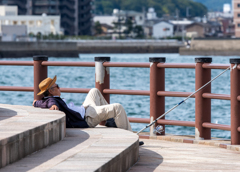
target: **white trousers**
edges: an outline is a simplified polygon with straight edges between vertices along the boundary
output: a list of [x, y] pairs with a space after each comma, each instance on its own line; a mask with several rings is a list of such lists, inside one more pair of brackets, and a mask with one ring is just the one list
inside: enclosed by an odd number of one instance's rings
[[122, 105], [118, 103], [110, 104], [107, 103], [107, 102], [99, 90], [95, 88], [92, 88], [87, 95], [83, 105], [86, 109], [85, 119], [88, 125], [92, 128], [96, 126], [101, 122], [106, 120], [110, 118], [114, 118], [117, 127], [123, 129], [132, 131], [130, 124], [125, 111]]

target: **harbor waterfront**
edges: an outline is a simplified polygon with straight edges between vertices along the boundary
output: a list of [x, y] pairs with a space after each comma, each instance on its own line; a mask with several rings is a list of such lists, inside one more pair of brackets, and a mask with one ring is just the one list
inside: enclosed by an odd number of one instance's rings
[[[51, 77], [56, 74], [58, 77], [58, 83], [60, 87], [73, 88], [91, 88], [95, 86], [95, 69], [90, 67], [49, 67], [48, 76]], [[110, 68], [110, 89], [149, 90], [149, 69], [141, 68]], [[80, 54], [80, 58], [73, 59], [65, 58], [49, 58], [49, 61], [82, 61], [93, 62], [95, 56], [107, 56], [111, 57], [111, 62], [148, 62], [149, 57], [166, 57], [166, 63], [194, 63], [195, 56], [180, 56], [176, 54], [98, 54]], [[176, 91], [193, 92], [195, 89], [195, 69], [166, 69], [165, 79], [166, 77], [165, 90], [168, 91]], [[1, 86], [33, 86], [33, 67], [17, 66], [0, 66], [1, 70], [1, 77], [0, 82]], [[111, 95], [110, 100], [111, 103], [117, 102], [122, 104], [126, 110], [129, 117], [134, 117], [149, 118], [149, 97], [147, 96]], [[230, 125], [230, 101], [220, 100], [212, 100], [212, 123], [226, 124]], [[189, 99], [188, 101], [166, 116], [166, 119], [182, 120], [187, 121], [194, 121], [195, 117], [195, 104], [194, 99]], [[32, 105], [33, 93], [25, 92], [5, 92], [1, 91], [0, 94], [2, 98], [0, 103], [24, 105]], [[230, 94], [230, 72], [227, 72], [215, 81], [212, 84], [212, 93], [225, 94]], [[194, 135], [194, 128], [177, 126], [166, 126], [166, 133], [181, 135]], [[85, 94], [67, 93], [63, 93], [62, 95], [68, 102], [73, 101], [76, 105], [80, 105], [84, 100]], [[183, 98], [166, 97], [166, 110], [180, 102]], [[230, 131], [212, 130], [212, 137], [230, 138]], [[229, 58], [238, 58], [233, 56], [229, 57], [213, 56], [213, 63], [229, 64]], [[136, 131], [142, 128], [146, 124], [132, 124], [133, 131]], [[19, 59], [1, 59], [4, 60], [32, 61], [32, 58], [21, 58]], [[212, 70], [212, 77], [216, 76], [222, 70]]]
[[78, 57], [78, 54], [85, 53], [89, 54], [102, 53], [162, 53], [179, 53], [179, 48], [184, 46], [184, 43], [176, 40], [150, 40], [144, 39], [142, 40], [65, 40], [55, 41], [55, 40], [31, 42], [0, 42], [0, 58], [23, 57], [31, 57], [37, 54], [46, 54], [51, 57]]

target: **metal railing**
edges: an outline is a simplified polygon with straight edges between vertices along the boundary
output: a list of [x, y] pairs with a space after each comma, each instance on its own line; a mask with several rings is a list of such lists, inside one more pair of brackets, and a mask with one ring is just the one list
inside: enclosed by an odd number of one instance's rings
[[[47, 74], [48, 66], [64, 66], [87, 67], [95, 67], [95, 87], [98, 88], [108, 102], [110, 102], [110, 94], [141, 95], [150, 96], [150, 116], [148, 119], [144, 118], [129, 118], [129, 121], [135, 123], [150, 123], [165, 112], [165, 97], [186, 97], [193, 93], [189, 92], [183, 92], [165, 91], [165, 68], [191, 68], [195, 69], [195, 87], [196, 91], [206, 83], [211, 80], [211, 69], [227, 69], [230, 65], [215, 64], [211, 64], [212, 58], [195, 58], [196, 63], [188, 64], [165, 63], [165, 58], [149, 58], [150, 63], [134, 63], [110, 62], [110, 57], [95, 57], [95, 62], [59, 62], [47, 61], [49, 57], [43, 56], [33, 56], [33, 62], [25, 61], [0, 61], [0, 65], [34, 66], [34, 87], [24, 87], [4, 86], [0, 86], [0, 91], [34, 91], [34, 99], [41, 99], [42, 97], [36, 95], [39, 91], [38, 85], [43, 79], [47, 78]], [[211, 129], [218, 129], [231, 131], [231, 144], [240, 144], [240, 67], [240, 59], [229, 59], [232, 67], [236, 64], [238, 64], [237, 68], [231, 71], [231, 96], [226, 94], [217, 94], [211, 93], [211, 84], [208, 85], [203, 89], [191, 97], [195, 99], [195, 121], [187, 121], [165, 120], [164, 118], [157, 121], [157, 124], [162, 124], [164, 128], [167, 125], [171, 125], [195, 127], [195, 135], [196, 139], [211, 139]], [[110, 80], [109, 67], [127, 67], [146, 68], [150, 68], [150, 90], [130, 90], [110, 89]], [[216, 99], [231, 100], [231, 125], [215, 124], [211, 123], [211, 99]], [[61, 92], [76, 93], [88, 93], [89, 88], [61, 88]]]

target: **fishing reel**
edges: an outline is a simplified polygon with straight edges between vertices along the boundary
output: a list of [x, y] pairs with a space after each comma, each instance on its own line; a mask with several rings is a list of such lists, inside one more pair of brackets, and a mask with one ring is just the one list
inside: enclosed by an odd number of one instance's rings
[[161, 125], [157, 125], [159, 126], [156, 126], [153, 132], [153, 133], [157, 135], [158, 134], [162, 134], [160, 133], [164, 132], [163, 126]]

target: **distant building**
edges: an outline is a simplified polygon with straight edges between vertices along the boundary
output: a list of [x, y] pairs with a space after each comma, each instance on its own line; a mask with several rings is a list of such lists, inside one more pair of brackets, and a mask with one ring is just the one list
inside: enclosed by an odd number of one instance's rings
[[2, 36], [1, 41], [16, 41], [21, 39], [22, 38], [26, 38], [28, 36], [27, 33], [27, 29], [26, 25], [20, 25], [16, 26], [10, 25], [2, 25], [0, 26], [1, 30], [1, 34]]
[[193, 23], [193, 21], [189, 20], [171, 20], [168, 22], [174, 25], [174, 36], [180, 36], [185, 35], [185, 27]]
[[118, 19], [117, 18], [116, 16], [94, 16], [93, 19], [94, 23], [98, 21], [100, 24], [106, 24], [113, 27], [114, 26], [114, 22]]
[[218, 18], [233, 18], [233, 14], [231, 13], [216, 12], [208, 12], [207, 16], [208, 20], [210, 20]]
[[235, 37], [238, 37], [239, 39], [240, 35], [240, 0], [233, 0], [233, 7], [234, 17], [235, 31]]
[[134, 11], [126, 11], [115, 9], [113, 11], [113, 15], [111, 16], [104, 16], [106, 15], [100, 16], [93, 16], [95, 17], [93, 19], [94, 23], [98, 21], [104, 28], [105, 31], [104, 31], [106, 35], [110, 36], [110, 35], [114, 38], [116, 38], [122, 36], [130, 37], [134, 37], [135, 35], [133, 32], [133, 30], [129, 33], [125, 33], [128, 28], [128, 26], [126, 24], [127, 21], [130, 21], [131, 24], [128, 25], [132, 25], [132, 29], [133, 28], [136, 26], [143, 26], [145, 21], [145, 14], [143, 13], [138, 12]]
[[220, 20], [221, 24], [221, 26], [222, 32], [224, 37], [231, 37], [235, 36], [235, 24], [233, 22], [233, 18], [225, 18]]
[[189, 37], [199, 37], [203, 38], [206, 37], [211, 36], [216, 32], [213, 32], [210, 24], [204, 23], [193, 23], [191, 24], [187, 26], [186, 26], [185, 30], [186, 28], [186, 36]]
[[154, 8], [149, 8], [147, 14], [147, 20], [152, 20], [157, 19], [157, 16], [155, 11]]
[[160, 38], [173, 37], [173, 24], [170, 23], [166, 21], [161, 21], [153, 25], [152, 29], [153, 29], [152, 33], [152, 37], [156, 38]]
[[231, 13], [231, 5], [229, 4], [223, 4], [223, 12], [226, 13]]
[[141, 25], [141, 27], [144, 23], [145, 19], [145, 14], [140, 12], [132, 11], [126, 11], [115, 9], [113, 11], [113, 16], [114, 16], [118, 19], [120, 19], [124, 21], [127, 19], [130, 19], [133, 23], [135, 25]]
[[67, 35], [91, 35], [92, 33], [92, 24], [93, 26], [92, 19], [92, 1], [94, 0], [0, 0], [0, 5], [14, 5], [18, 6], [18, 14], [21, 15], [41, 15], [44, 13], [48, 15], [61, 16], [60, 26], [64, 29], [64, 34]]
[[[10, 26], [11, 30], [13, 30], [14, 26], [16, 26], [16, 28], [21, 28], [23, 27], [18, 27], [21, 25], [25, 27], [26, 26], [27, 35], [28, 34], [32, 33], [36, 35], [36, 34], [47, 35], [52, 33], [55, 34], [62, 34], [60, 28], [60, 17], [58, 16], [48, 16], [45, 14], [39, 16], [25, 15], [16, 15], [18, 10], [17, 6], [0, 6], [0, 12], [1, 10], [0, 17], [0, 25], [4, 25], [4, 27]], [[1, 27], [0, 29], [0, 33], [2, 33]]]
[[18, 14], [18, 10], [17, 6], [0, 6], [0, 16], [17, 16]]
[[113, 30], [114, 29], [111, 25], [105, 24], [101, 24], [101, 26], [103, 33], [102, 35], [108, 36], [112, 36]]
[[156, 20], [146, 20], [144, 27], [143, 25], [144, 31], [144, 33], [147, 38], [151, 38], [149, 37], [156, 38], [161, 38], [172, 37], [173, 35], [173, 31], [174, 25], [167, 21], [158, 19], [154, 19]]

